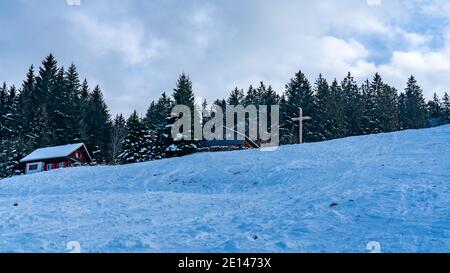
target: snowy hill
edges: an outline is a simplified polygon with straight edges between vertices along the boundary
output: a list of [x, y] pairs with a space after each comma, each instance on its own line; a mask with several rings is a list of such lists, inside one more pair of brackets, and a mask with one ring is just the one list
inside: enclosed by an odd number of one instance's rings
[[286, 146], [271, 152], [251, 151], [197, 154], [185, 157], [146, 163], [112, 167], [88, 167], [60, 170], [33, 175], [17, 177], [0, 181], [0, 251], [29, 252], [67, 252], [67, 242], [78, 241], [83, 252], [314, 252], [367, 252], [367, 244], [371, 241], [380, 242], [382, 252], [450, 252], [450, 125], [437, 128], [350, 138], [314, 144]]

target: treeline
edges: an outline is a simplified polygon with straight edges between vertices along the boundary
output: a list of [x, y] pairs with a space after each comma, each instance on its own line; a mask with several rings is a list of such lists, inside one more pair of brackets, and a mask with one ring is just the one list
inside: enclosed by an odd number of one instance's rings
[[[32, 65], [21, 87], [8, 86], [4, 83], [0, 88], [0, 177], [10, 176], [20, 172], [18, 160], [37, 148], [79, 142], [84, 142], [98, 164], [118, 164], [140, 162], [181, 155], [194, 152], [202, 146], [200, 141], [174, 141], [171, 137], [171, 126], [176, 120], [169, 115], [174, 105], [187, 105], [194, 111], [208, 111], [208, 104], [205, 100], [201, 105], [196, 105], [192, 83], [186, 74], [181, 75], [171, 96], [164, 92], [158, 100], [151, 102], [145, 117], [140, 117], [135, 110], [127, 119], [122, 115], [111, 117], [100, 88], [96, 85], [92, 90], [86, 80], [81, 81], [76, 66], [72, 64], [68, 69], [59, 67], [53, 55], [45, 58], [37, 73]], [[298, 123], [291, 120], [299, 115], [299, 107], [303, 108], [305, 115], [311, 116], [312, 120], [305, 123], [304, 130], [304, 140], [308, 142], [321, 141], [344, 137], [435, 126], [450, 122], [450, 98], [446, 92], [441, 100], [435, 93], [432, 100], [426, 103], [422, 90], [412, 75], [408, 80], [405, 89], [401, 92], [384, 82], [379, 74], [375, 74], [371, 81], [367, 80], [359, 87], [350, 73], [340, 82], [335, 79], [330, 83], [320, 75], [312, 85], [300, 70], [290, 81], [282, 94], [278, 94], [272, 87], [261, 82], [257, 87], [251, 86], [246, 90], [235, 88], [228, 97], [213, 102], [223, 108], [227, 105], [280, 105], [280, 136], [281, 144], [293, 144], [299, 142]]]

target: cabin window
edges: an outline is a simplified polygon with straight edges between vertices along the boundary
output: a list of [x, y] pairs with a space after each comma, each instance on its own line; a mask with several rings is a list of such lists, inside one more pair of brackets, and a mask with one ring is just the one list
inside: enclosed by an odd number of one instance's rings
[[64, 163], [59, 163], [59, 168], [64, 168], [65, 167]]
[[29, 165], [29, 170], [32, 171], [39, 169], [38, 168], [38, 164], [31, 164], [33, 165]]
[[52, 170], [53, 168], [53, 164], [48, 164], [47, 166], [47, 170]]

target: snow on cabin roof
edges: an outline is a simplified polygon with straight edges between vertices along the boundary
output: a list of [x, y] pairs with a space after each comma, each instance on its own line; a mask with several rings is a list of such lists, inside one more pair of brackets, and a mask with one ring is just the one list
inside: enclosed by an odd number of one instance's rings
[[85, 146], [84, 143], [79, 143], [77, 144], [71, 144], [60, 146], [49, 147], [45, 148], [41, 148], [34, 151], [30, 154], [24, 158], [19, 161], [23, 163], [25, 162], [36, 161], [55, 158], [61, 158], [69, 156], [71, 154], [80, 148]]

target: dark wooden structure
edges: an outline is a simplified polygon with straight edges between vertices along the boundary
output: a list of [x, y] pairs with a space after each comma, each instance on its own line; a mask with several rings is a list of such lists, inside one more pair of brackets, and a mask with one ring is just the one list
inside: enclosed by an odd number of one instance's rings
[[61, 146], [48, 147], [39, 149], [36, 150], [21, 160], [20, 161], [23, 170], [27, 174], [46, 171], [84, 165], [92, 163], [92, 159], [86, 147], [82, 142], [77, 144], [72, 144]]

